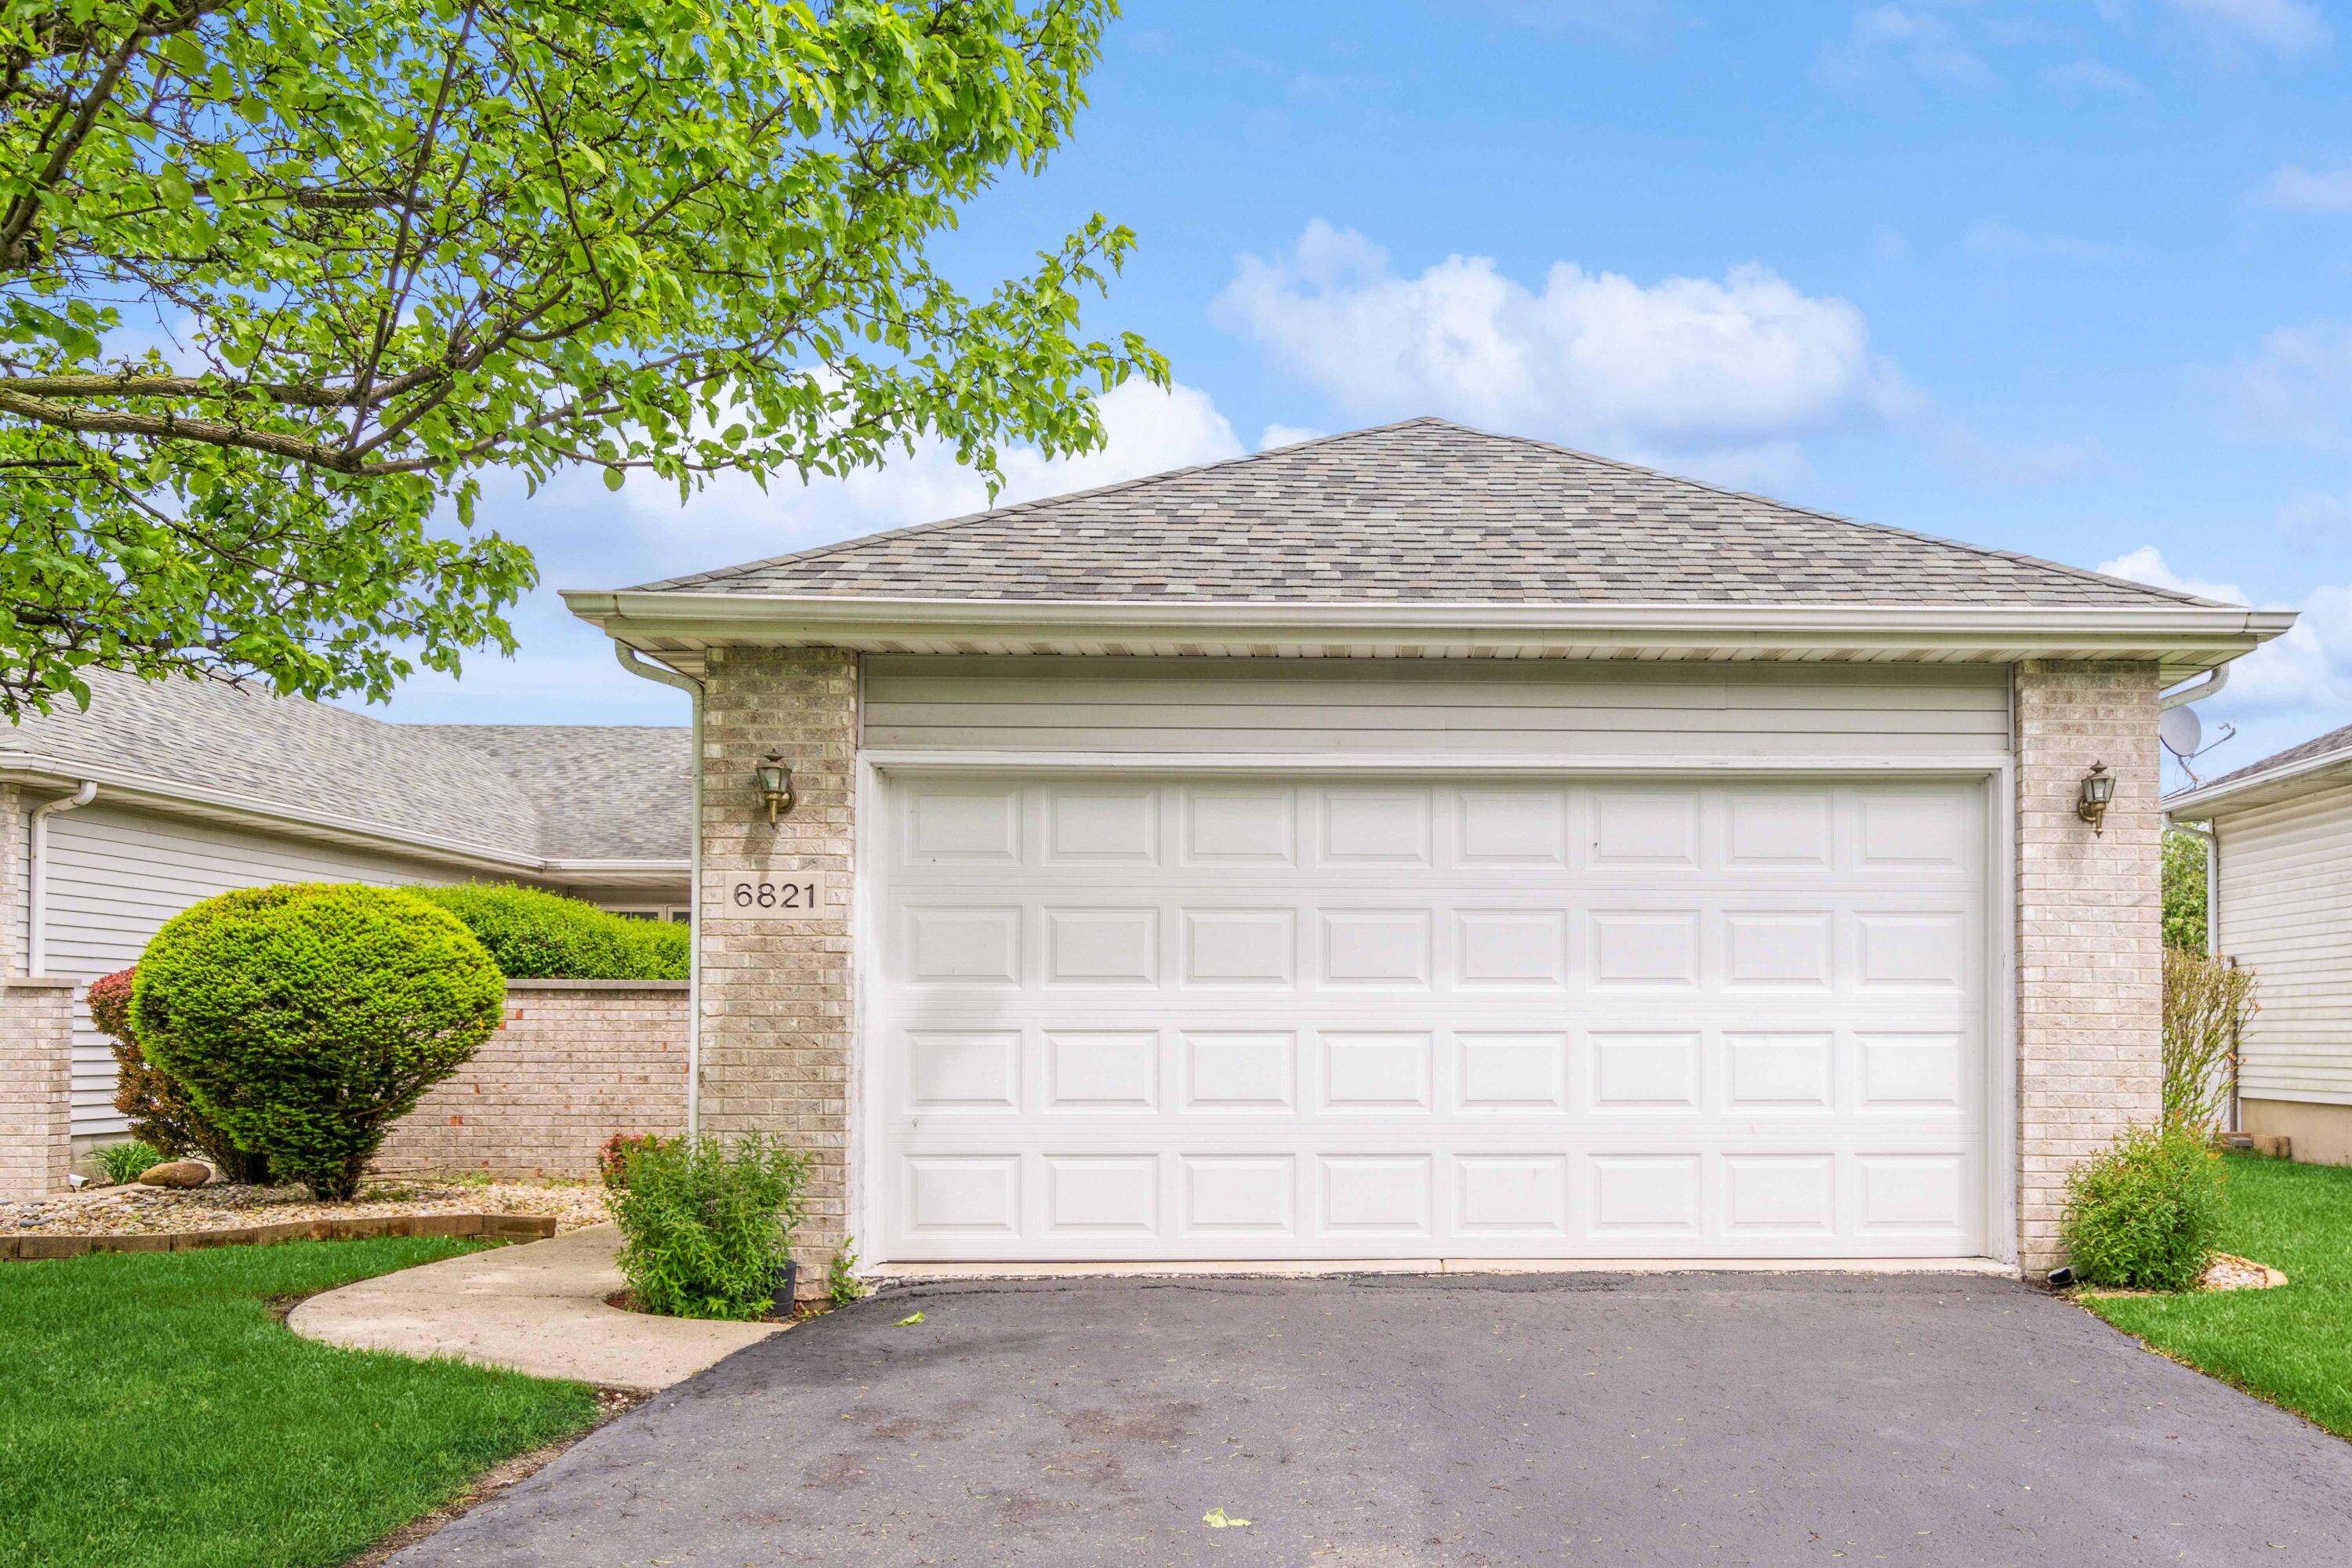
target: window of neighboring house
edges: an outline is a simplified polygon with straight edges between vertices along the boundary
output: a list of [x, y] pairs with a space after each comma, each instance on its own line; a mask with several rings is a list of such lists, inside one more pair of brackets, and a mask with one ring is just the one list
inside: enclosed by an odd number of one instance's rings
[[682, 906], [655, 906], [651, 907], [609, 907], [606, 911], [626, 919], [691, 924], [691, 910]]

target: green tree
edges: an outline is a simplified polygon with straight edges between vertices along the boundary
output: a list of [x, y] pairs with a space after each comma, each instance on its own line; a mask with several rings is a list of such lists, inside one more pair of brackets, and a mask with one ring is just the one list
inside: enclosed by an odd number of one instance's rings
[[503, 468], [532, 489], [569, 464], [596, 467], [613, 488], [637, 470], [688, 493], [717, 472], [834, 476], [878, 463], [921, 436], [943, 440], [994, 483], [999, 446], [1019, 440], [1059, 455], [1100, 444], [1094, 395], [1138, 372], [1164, 384], [1166, 363], [1135, 334], [1086, 338], [1080, 308], [1129, 254], [1132, 233], [1096, 215], [992, 289], [967, 293], [929, 253], [971, 200], [1008, 170], [1033, 174], [1067, 139], [1116, 0], [0, 0], [0, 714], [88, 697], [77, 669], [261, 675], [284, 690], [385, 694], [411, 663], [454, 670], [467, 649], [514, 647], [502, 612], [534, 578], [529, 552], [475, 523], [481, 472]]
[[2208, 943], [2207, 875], [2209, 847], [2202, 836], [2173, 827], [2163, 834], [2161, 858], [2161, 931], [2165, 945], [2203, 953]]

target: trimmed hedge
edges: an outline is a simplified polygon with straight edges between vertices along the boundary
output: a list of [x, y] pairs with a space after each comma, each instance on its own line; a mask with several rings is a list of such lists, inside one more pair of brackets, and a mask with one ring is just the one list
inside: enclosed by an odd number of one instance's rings
[[237, 1145], [265, 1156], [276, 1178], [302, 1182], [321, 1198], [350, 1198], [391, 1122], [472, 1055], [501, 1021], [505, 985], [488, 954], [459, 921], [430, 901], [404, 890], [339, 884], [285, 884], [236, 890], [196, 904], [167, 922], [151, 941], [136, 971], [129, 1021], [142, 1048]]
[[576, 899], [509, 884], [460, 884], [412, 889], [460, 920], [484, 946], [507, 979], [681, 980], [687, 978], [690, 931], [685, 925], [624, 918]]

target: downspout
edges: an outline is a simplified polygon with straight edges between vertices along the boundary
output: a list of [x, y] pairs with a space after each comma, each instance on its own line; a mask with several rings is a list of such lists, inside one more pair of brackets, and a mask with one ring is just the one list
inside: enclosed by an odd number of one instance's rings
[[26, 974], [36, 976], [47, 973], [47, 820], [51, 816], [87, 805], [96, 795], [98, 785], [86, 780], [73, 795], [48, 801], [32, 810], [29, 819]]
[[618, 663], [629, 673], [688, 693], [691, 702], [692, 776], [690, 817], [688, 1019], [687, 1043], [688, 1086], [685, 1125], [689, 1138], [699, 1133], [700, 1003], [701, 946], [704, 921], [701, 903], [703, 773], [703, 687], [702, 682], [642, 658], [635, 648], [616, 639], [614, 644]]
[[2160, 696], [2159, 710], [2167, 710], [2198, 701], [2217, 694], [2228, 684], [2231, 660], [2217, 666], [2208, 672], [2205, 680], [2193, 686], [2184, 687]]

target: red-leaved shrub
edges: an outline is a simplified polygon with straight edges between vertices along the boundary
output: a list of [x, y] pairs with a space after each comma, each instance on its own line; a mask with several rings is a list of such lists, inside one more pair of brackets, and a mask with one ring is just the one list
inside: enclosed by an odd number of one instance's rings
[[194, 1154], [210, 1161], [226, 1182], [262, 1183], [268, 1179], [266, 1159], [240, 1149], [201, 1111], [177, 1083], [146, 1058], [139, 1047], [130, 1020], [130, 1006], [136, 965], [92, 981], [87, 991], [87, 1005], [94, 1026], [112, 1038], [117, 1068], [116, 1109], [127, 1116], [134, 1138], [173, 1158]]

